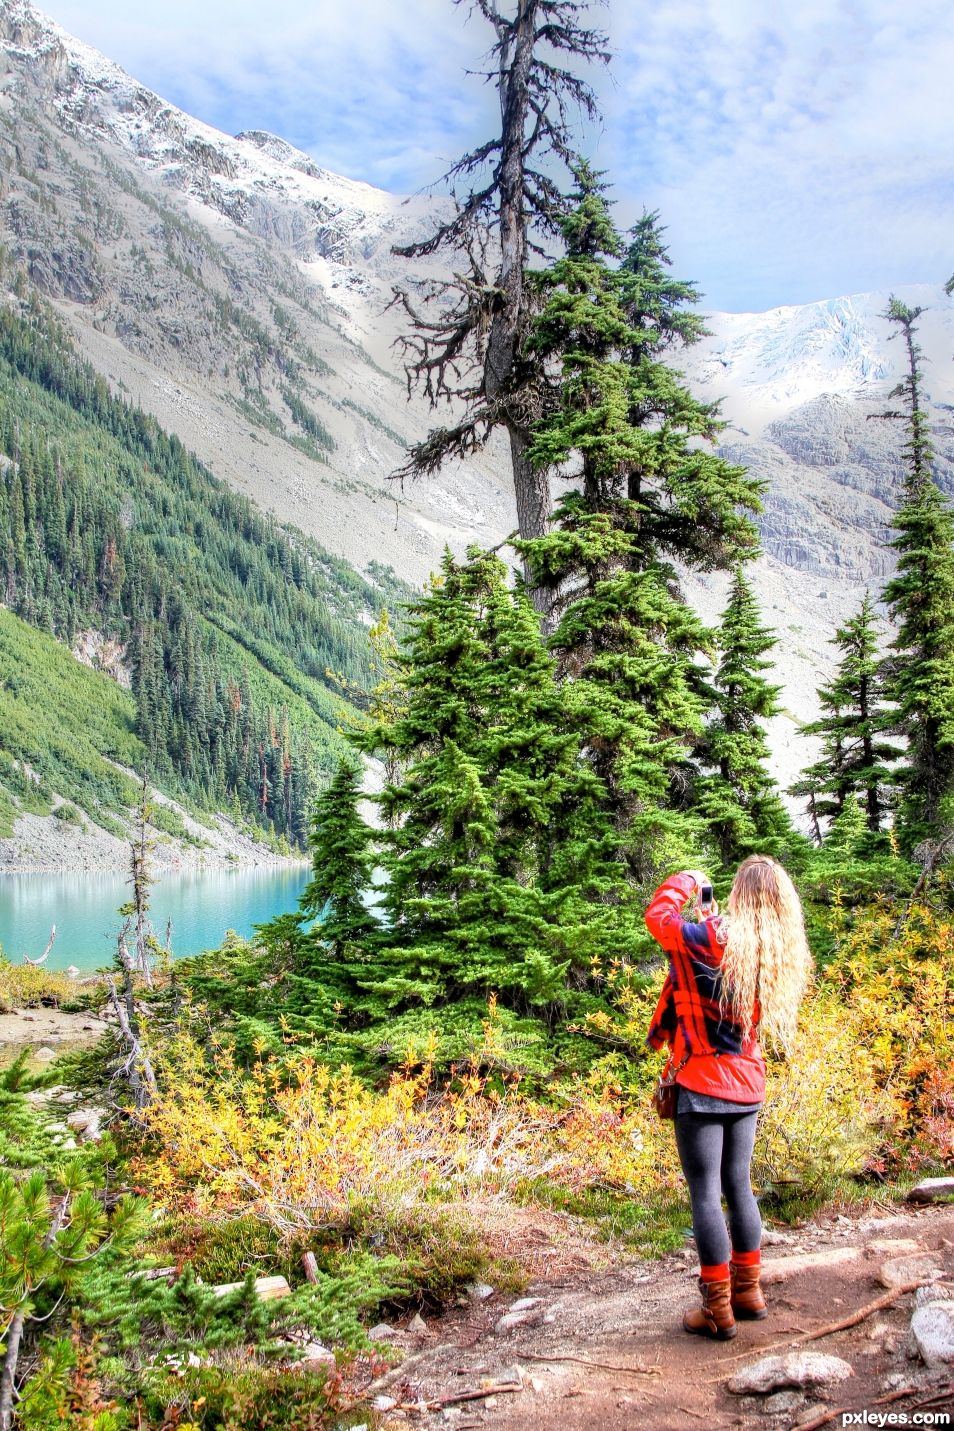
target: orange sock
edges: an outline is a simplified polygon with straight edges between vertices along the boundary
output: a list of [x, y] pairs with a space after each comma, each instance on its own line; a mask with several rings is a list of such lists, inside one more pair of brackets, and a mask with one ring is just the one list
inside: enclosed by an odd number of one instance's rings
[[702, 1281], [707, 1282], [725, 1281], [729, 1279], [729, 1267], [727, 1263], [721, 1263], [723, 1264], [703, 1265], [699, 1268]]
[[737, 1266], [760, 1266], [760, 1249], [753, 1250], [755, 1251], [741, 1252], [732, 1251], [731, 1256], [731, 1262]]

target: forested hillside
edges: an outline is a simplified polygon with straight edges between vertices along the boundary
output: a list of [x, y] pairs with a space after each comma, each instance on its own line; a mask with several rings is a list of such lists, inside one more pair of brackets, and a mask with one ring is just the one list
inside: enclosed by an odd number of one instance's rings
[[[207, 810], [229, 810], [298, 845], [306, 833], [309, 804], [342, 746], [336, 733], [342, 683], [363, 683], [368, 673], [365, 629], [380, 607], [402, 593], [398, 582], [382, 569], [374, 584], [303, 536], [279, 527], [214, 477], [152, 419], [116, 398], [88, 364], [79, 361], [65, 332], [36, 297], [0, 311], [0, 556], [4, 603], [20, 617], [71, 647], [88, 632], [112, 641], [135, 702], [135, 732], [148, 773]], [[69, 791], [91, 818], [100, 819], [114, 802], [97, 795], [94, 781]], [[9, 754], [48, 775], [41, 752], [22, 740]]]

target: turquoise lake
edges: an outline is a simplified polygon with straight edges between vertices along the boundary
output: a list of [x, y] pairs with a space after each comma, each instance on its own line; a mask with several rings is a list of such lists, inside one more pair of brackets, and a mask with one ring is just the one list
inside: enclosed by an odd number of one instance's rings
[[[19, 963], [25, 954], [36, 959], [46, 946], [52, 925], [56, 924], [56, 940], [45, 967], [62, 970], [73, 964], [85, 972], [110, 962], [122, 921], [116, 910], [130, 897], [127, 876], [122, 874], [68, 873], [0, 874], [0, 948], [6, 957]], [[169, 873], [158, 877], [152, 890], [150, 914], [157, 934], [164, 939], [167, 920], [172, 919], [172, 949], [178, 958], [219, 946], [227, 929], [250, 936], [254, 925], [294, 909], [310, 875], [310, 867], [286, 865]]]

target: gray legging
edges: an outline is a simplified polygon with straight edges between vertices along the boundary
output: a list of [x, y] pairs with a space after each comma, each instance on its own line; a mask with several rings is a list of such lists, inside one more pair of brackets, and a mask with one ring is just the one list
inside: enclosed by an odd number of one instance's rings
[[754, 1146], [758, 1109], [738, 1114], [682, 1113], [675, 1121], [676, 1142], [683, 1171], [689, 1187], [694, 1235], [701, 1266], [715, 1266], [729, 1261], [730, 1244], [721, 1204], [721, 1194], [726, 1196], [731, 1234], [731, 1249], [739, 1253], [759, 1250], [761, 1238], [761, 1218], [751, 1186], [749, 1171]]

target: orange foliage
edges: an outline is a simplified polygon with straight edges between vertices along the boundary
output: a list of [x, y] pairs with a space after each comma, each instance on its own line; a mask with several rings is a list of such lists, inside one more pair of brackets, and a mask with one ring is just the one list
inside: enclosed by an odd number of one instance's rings
[[306, 1228], [343, 1226], [355, 1205], [385, 1213], [421, 1203], [505, 1195], [519, 1183], [541, 1177], [575, 1192], [594, 1185], [637, 1191], [657, 1187], [676, 1172], [671, 1135], [646, 1108], [626, 1108], [619, 1089], [579, 1087], [557, 1108], [524, 1097], [515, 1086], [493, 1090], [474, 1065], [458, 1071], [448, 1087], [433, 1087], [431, 1066], [397, 1073], [383, 1092], [367, 1088], [347, 1068], [335, 1073], [308, 1056], [289, 1063], [261, 1060], [248, 1073], [238, 1070], [227, 1050], [218, 1049], [210, 1065], [197, 1042], [185, 1037], [166, 1055], [161, 1094], [144, 1115], [161, 1151], [140, 1163], [136, 1173], [165, 1202], [187, 1197], [196, 1212], [253, 1212], [287, 1235]]

